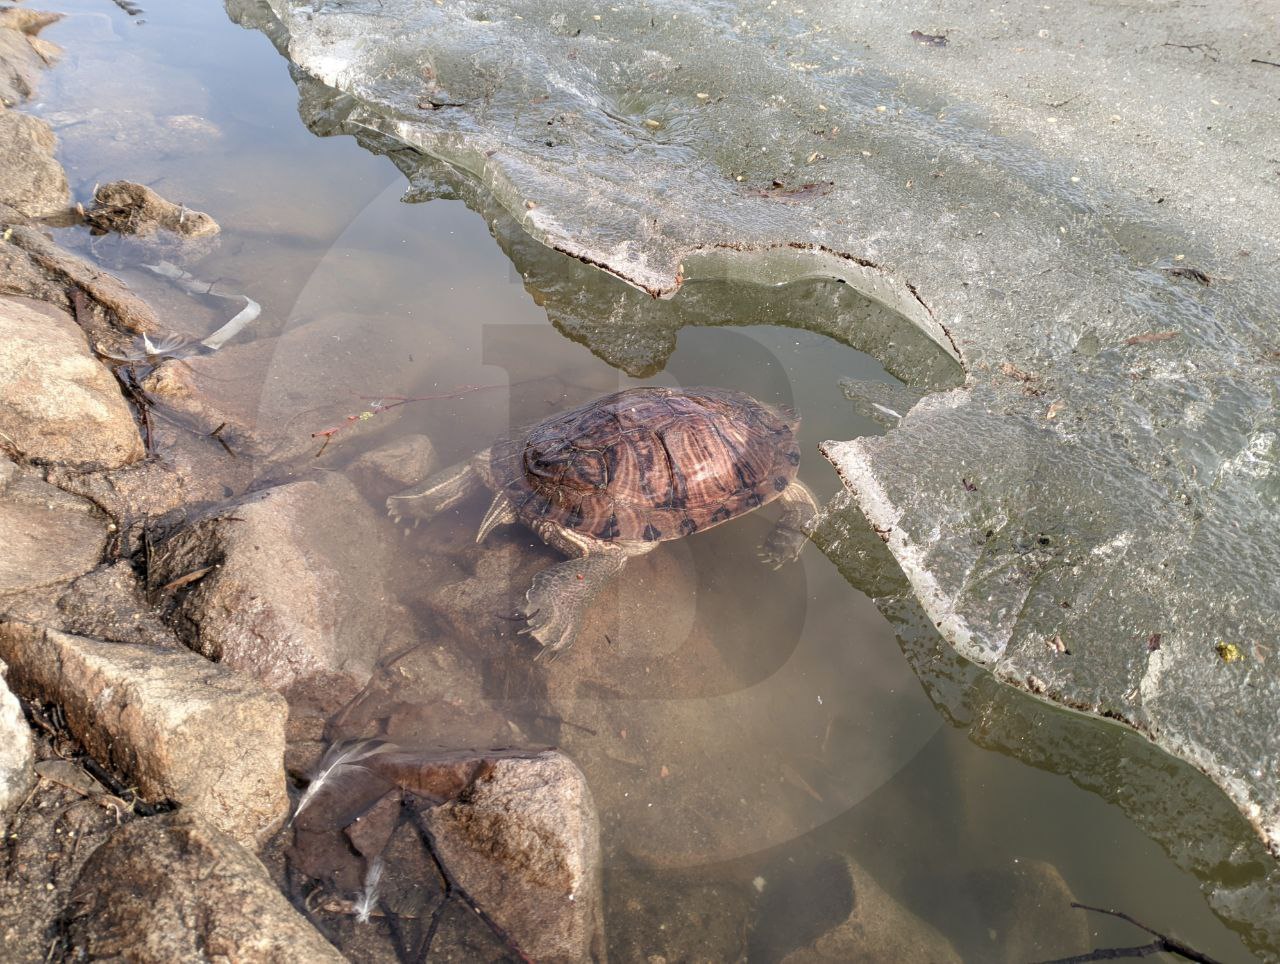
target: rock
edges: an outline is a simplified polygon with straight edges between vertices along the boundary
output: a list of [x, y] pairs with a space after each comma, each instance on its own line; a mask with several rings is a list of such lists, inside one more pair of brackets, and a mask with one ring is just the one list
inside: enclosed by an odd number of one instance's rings
[[123, 561], [104, 565], [78, 578], [57, 601], [57, 616], [62, 631], [109, 641], [155, 646], [179, 646], [178, 641], [146, 598], [141, 582], [129, 562]]
[[46, 736], [36, 735], [38, 783], [2, 821], [7, 843], [0, 857], [0, 957], [7, 961], [35, 962], [45, 960], [53, 943], [61, 940], [64, 913], [83, 864], [112, 831], [133, 818], [128, 803], [107, 793], [96, 780], [70, 761], [58, 758]]
[[74, 308], [72, 297], [78, 289], [105, 310], [120, 328], [136, 333], [154, 333], [162, 329], [159, 321], [149, 306], [117, 279], [58, 247], [41, 232], [29, 226], [16, 225], [0, 233], [0, 292], [25, 296], [69, 310]]
[[18, 298], [0, 297], [0, 442], [17, 456], [41, 462], [66, 463], [82, 468], [118, 467], [141, 459], [145, 453], [134, 419], [111, 374], [90, 352], [83, 333], [69, 316], [53, 307]]
[[113, 231], [124, 234], [151, 235], [160, 229], [190, 238], [206, 237], [217, 234], [221, 228], [209, 214], [191, 210], [167, 200], [145, 186], [127, 181], [115, 181], [99, 187], [94, 194], [95, 206], [85, 214], [87, 222], [100, 231]]
[[30, 788], [33, 780], [32, 764], [33, 760], [33, 748], [32, 735], [17, 699], [9, 689], [4, 680], [6, 665], [0, 660], [0, 816], [6, 813], [20, 803]]
[[[785, 879], [765, 877], [759, 918], [751, 940], [754, 952], [760, 955], [765, 947], [784, 953], [783, 964], [819, 964], [823, 962], [901, 962], [905, 964], [959, 964], [963, 960], [943, 935], [904, 907], [884, 890], [859, 864], [849, 858], [831, 857], [791, 887]], [[839, 920], [815, 937], [807, 938], [804, 929], [827, 914], [839, 914]], [[799, 936], [806, 943], [787, 954], [784, 942]], [[766, 954], [759, 959], [776, 959]], [[815, 880], [823, 881], [815, 890]]]
[[193, 649], [295, 699], [330, 707], [351, 697], [367, 681], [387, 633], [390, 605], [385, 586], [385, 552], [377, 531], [377, 517], [342, 475], [324, 472], [316, 477], [257, 492], [230, 504], [172, 537], [158, 551], [154, 581], [159, 585], [212, 566], [211, 572], [193, 583], [175, 612], [178, 635]]
[[37, 34], [44, 27], [61, 19], [61, 15], [12, 7], [0, 9], [0, 104], [10, 107], [34, 95], [39, 71], [52, 62], [60, 52], [56, 45], [40, 39]]
[[[845, 786], [823, 786], [821, 766], [810, 772], [789, 747], [812, 740], [803, 708], [779, 723], [778, 701], [793, 700], [783, 668], [794, 652], [806, 593], [801, 586], [779, 588], [778, 581], [804, 578], [796, 566], [778, 571], [735, 561], [754, 558], [755, 547], [770, 527], [766, 516], [745, 518], [701, 538], [671, 542], [636, 560], [593, 601], [577, 643], [554, 660], [532, 660], [537, 649], [508, 617], [523, 599], [535, 573], [562, 558], [520, 525], [493, 532], [482, 547], [473, 546], [475, 521], [486, 500], [483, 495], [468, 506], [410, 532], [406, 547], [414, 565], [396, 568], [406, 579], [397, 587], [407, 601], [415, 590], [437, 624], [470, 651], [488, 655], [492, 690], [541, 708], [545, 719], [564, 723], [548, 736], [585, 770], [612, 843], [651, 865], [668, 867], [733, 859], [797, 836], [832, 817]], [[793, 601], [764, 611], [742, 601], [766, 597]], [[783, 726], [794, 727], [794, 742], [780, 734]], [[735, 560], [727, 577], [725, 559]]]
[[196, 815], [182, 811], [132, 823], [115, 833], [86, 863], [75, 889], [68, 931], [72, 959], [110, 959], [169, 964], [176, 962], [238, 961], [247, 964], [292, 961], [341, 963], [344, 959], [290, 904], [274, 885], [260, 861], [240, 844]]
[[12, 110], [0, 108], [0, 153], [7, 159], [0, 169], [0, 203], [6, 204], [24, 218], [39, 218], [64, 212], [70, 204], [70, 191], [65, 173], [55, 157], [56, 140], [49, 126], [41, 119]]
[[70, 730], [93, 757], [124, 772], [147, 802], [171, 801], [198, 814], [250, 847], [264, 840], [283, 822], [289, 808], [283, 770], [285, 701], [235, 674], [187, 652], [95, 640], [8, 620], [0, 624], [0, 657], [10, 664], [10, 684], [26, 697], [60, 705]]
[[0, 612], [4, 612], [14, 595], [45, 587], [55, 586], [80, 576], [97, 566], [103, 555], [108, 535], [106, 521], [91, 503], [53, 487], [37, 477], [34, 472], [21, 470], [6, 460], [0, 458], [0, 532], [4, 533], [4, 550], [0, 554]]
[[398, 437], [391, 442], [366, 452], [354, 459], [344, 471], [370, 499], [380, 500], [415, 483], [426, 479], [436, 466], [436, 454], [431, 440], [422, 433]]
[[957, 946], [967, 950], [966, 958], [1000, 964], [1021, 964], [1087, 953], [1091, 948], [1089, 920], [1085, 914], [1070, 909], [1076, 898], [1055, 866], [1044, 861], [1022, 860], [1016, 866], [971, 870], [943, 883], [935, 873], [920, 885], [924, 893], [936, 893], [939, 889], [959, 897], [939, 909], [951, 911], [946, 918], [933, 921], [951, 936]]
[[424, 817], [433, 834], [439, 855], [453, 876], [529, 957], [540, 962], [602, 960], [605, 952], [600, 884], [599, 824], [584, 776], [568, 758], [553, 751], [531, 759], [499, 759], [462, 798], [424, 812]]
[[654, 962], [660, 960], [701, 964], [724, 961], [744, 961], [744, 939], [758, 895], [749, 881], [728, 879], [723, 865], [679, 871], [650, 869], [611, 852], [605, 868], [606, 917], [611, 948], [617, 949], [614, 960]]
[[[420, 363], [413, 360], [431, 357], [435, 350], [424, 330], [386, 324], [379, 318], [330, 311], [312, 320], [292, 325], [280, 335], [233, 341], [215, 353], [184, 359], [180, 365], [166, 363], [147, 380], [146, 387], [162, 404], [207, 433], [223, 424], [221, 435], [236, 451], [266, 458], [277, 465], [305, 459], [311, 466], [322, 445], [327, 459], [344, 459], [346, 447], [361, 443], [368, 432], [394, 433], [403, 418], [415, 418], [413, 406], [407, 405], [372, 416], [370, 402], [356, 396], [412, 388]], [[340, 430], [327, 444], [312, 434], [333, 428]]]

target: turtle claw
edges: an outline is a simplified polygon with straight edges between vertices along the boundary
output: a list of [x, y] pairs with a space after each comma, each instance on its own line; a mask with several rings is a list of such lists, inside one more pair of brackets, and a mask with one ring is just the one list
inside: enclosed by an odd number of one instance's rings
[[758, 550], [758, 557], [775, 571], [798, 558], [808, 538], [805, 532], [780, 523], [770, 533]]

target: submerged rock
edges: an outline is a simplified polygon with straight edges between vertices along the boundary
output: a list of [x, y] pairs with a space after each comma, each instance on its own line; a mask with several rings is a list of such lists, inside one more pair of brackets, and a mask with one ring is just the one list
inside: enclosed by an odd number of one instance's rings
[[74, 892], [68, 931], [71, 957], [89, 959], [120, 959], [149, 964], [219, 960], [264, 964], [287, 961], [328, 962], [339, 964], [345, 959], [286, 901], [254, 854], [201, 818], [184, 811], [134, 822], [116, 832], [86, 863]]
[[5, 205], [24, 218], [39, 218], [64, 212], [69, 207], [70, 191], [65, 173], [55, 157], [56, 140], [46, 121], [20, 112], [0, 107], [0, 154], [6, 158], [0, 169], [0, 211]]
[[0, 657], [10, 663], [10, 684], [27, 698], [59, 705], [69, 729], [91, 755], [125, 773], [148, 803], [172, 802], [203, 817], [213, 825], [253, 848], [281, 825], [289, 809], [283, 770], [284, 734], [287, 707], [283, 700], [237, 675], [185, 651], [98, 641], [14, 621], [0, 623]]
[[20, 298], [0, 297], [0, 444], [20, 457], [40, 462], [65, 463], [81, 468], [119, 467], [144, 457], [143, 444], [131, 413], [110, 373], [90, 352], [82, 332], [68, 315], [53, 307]]
[[209, 215], [166, 200], [148, 187], [127, 181], [115, 181], [98, 187], [94, 196], [94, 206], [85, 215], [87, 222], [98, 230], [146, 236], [164, 230], [189, 238], [198, 238], [217, 234], [220, 229], [216, 221]]
[[386, 588], [385, 550], [379, 535], [378, 518], [346, 479], [337, 473], [322, 473], [314, 478], [259, 491], [230, 504], [172, 537], [157, 551], [154, 581], [159, 585], [197, 573], [174, 613], [179, 634], [190, 648], [295, 699], [332, 707], [351, 697], [368, 679], [387, 634], [391, 607]]
[[[766, 961], [781, 951], [785, 964], [819, 964], [825, 962], [901, 962], [905, 964], [959, 964], [963, 960], [947, 938], [888, 894], [864, 868], [850, 858], [831, 857], [810, 870], [792, 885], [785, 878], [763, 879], [764, 894], [752, 944], [754, 952]], [[787, 954], [785, 943], [798, 940], [804, 943]], [[821, 924], [825, 917], [836, 918], [827, 925]], [[816, 881], [822, 881], [816, 895], [813, 889]], [[807, 929], [820, 929], [811, 937]]]
[[551, 752], [529, 759], [499, 759], [461, 798], [423, 812], [440, 856], [452, 875], [530, 958], [542, 962], [573, 962], [604, 958], [599, 827], [589, 788], [583, 775], [567, 757]]
[[6, 664], [0, 659], [0, 817], [20, 803], [32, 784], [33, 743], [32, 736], [17, 699], [5, 683]]
[[154, 333], [162, 328], [153, 310], [122, 282], [80, 258], [61, 249], [43, 233], [30, 226], [15, 225], [0, 232], [0, 292], [24, 296], [71, 311], [75, 309], [76, 292], [80, 292], [102, 308], [117, 328], [137, 333]]
[[420, 433], [402, 437], [357, 456], [344, 470], [368, 497], [376, 501], [427, 478], [436, 466], [436, 453], [430, 438]]

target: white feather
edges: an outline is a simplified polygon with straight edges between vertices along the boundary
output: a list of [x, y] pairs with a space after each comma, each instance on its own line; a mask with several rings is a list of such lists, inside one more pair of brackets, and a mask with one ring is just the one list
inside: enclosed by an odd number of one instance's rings
[[355, 903], [356, 916], [358, 923], [368, 923], [372, 911], [376, 908], [378, 900], [378, 890], [383, 870], [383, 860], [379, 857], [375, 857], [369, 864], [366, 872], [363, 889]]
[[377, 755], [398, 751], [399, 747], [379, 739], [356, 739], [336, 743], [329, 747], [321, 759], [316, 774], [302, 795], [295, 811], [289, 822], [290, 825], [314, 799], [321, 790], [357, 772], [369, 772], [364, 762]]

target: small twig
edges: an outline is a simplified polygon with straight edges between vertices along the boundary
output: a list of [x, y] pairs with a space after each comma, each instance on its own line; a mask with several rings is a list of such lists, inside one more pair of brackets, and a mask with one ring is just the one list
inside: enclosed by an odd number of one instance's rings
[[1165, 935], [1142, 923], [1124, 912], [1072, 902], [1071, 908], [1095, 912], [1119, 918], [1158, 938], [1149, 944], [1130, 947], [1102, 948], [1080, 955], [1043, 962], [1041, 964], [1083, 964], [1087, 962], [1149, 956], [1161, 952], [1174, 954], [1197, 964], [1223, 964], [1217, 960], [1194, 949], [1177, 939]]
[[487, 385], [469, 385], [453, 391], [420, 396], [357, 396], [360, 400], [370, 402], [370, 410], [353, 415], [348, 415], [341, 424], [311, 433], [311, 438], [323, 438], [324, 441], [314, 457], [319, 457], [326, 449], [333, 437], [354, 423], [367, 421], [380, 414], [413, 402], [458, 398], [472, 393], [506, 387], [497, 383]]
[[1272, 66], [1275, 67], [1280, 67], [1280, 63], [1270, 61], [1261, 59], [1254, 58], [1249, 62], [1253, 63]]

